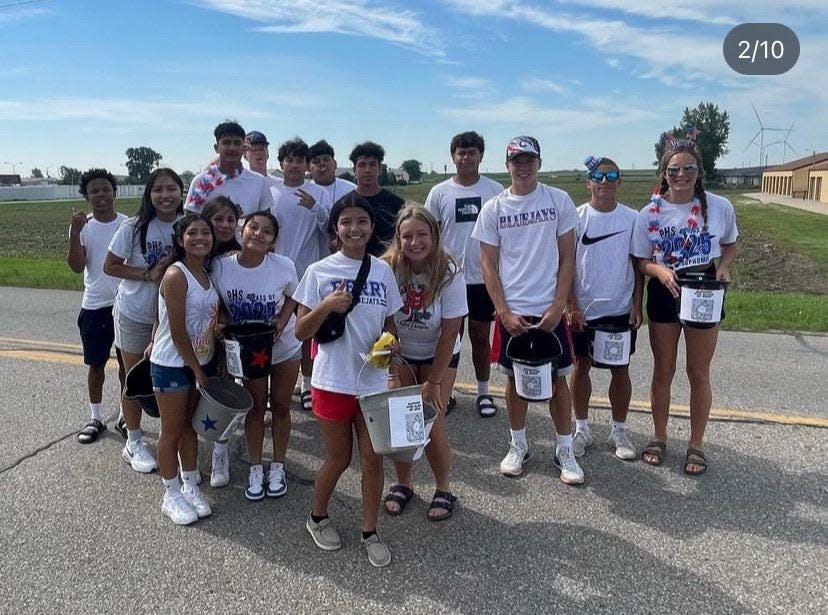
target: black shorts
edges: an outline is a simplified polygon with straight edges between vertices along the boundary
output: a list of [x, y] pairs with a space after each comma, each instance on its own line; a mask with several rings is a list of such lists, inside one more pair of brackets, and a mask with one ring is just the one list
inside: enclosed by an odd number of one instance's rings
[[[594, 338], [594, 331], [588, 329], [584, 331], [572, 331], [573, 344], [575, 357], [586, 358], [590, 357], [589, 350], [589, 344]], [[629, 325], [629, 314], [625, 315], [603, 317], [587, 321], [588, 326], [605, 325], [612, 325], [621, 327]], [[631, 330], [630, 356], [635, 353], [637, 334], [636, 330]]]
[[[573, 363], [572, 352], [572, 342], [570, 336], [569, 329], [563, 317], [559, 323], [553, 331], [554, 335], [558, 338], [562, 348], [562, 354], [558, 363], [558, 375], [561, 376], [568, 374]], [[505, 370], [510, 374], [512, 373], [512, 361], [507, 356], [507, 349], [508, 343], [512, 336], [508, 332], [500, 321], [498, 321], [501, 336], [498, 363]], [[532, 324], [535, 324], [541, 320], [539, 317], [523, 317]]]
[[[679, 303], [677, 299], [673, 297], [669, 290], [656, 278], [650, 278], [647, 284], [647, 292], [646, 309], [648, 318], [650, 322], [661, 323], [680, 323], [679, 314]], [[712, 265], [704, 270], [705, 276], [715, 280], [716, 272], [716, 267]], [[722, 322], [725, 318], [725, 311], [723, 306], [721, 317]]]
[[468, 307], [469, 311], [468, 316], [469, 319], [481, 322], [493, 322], [495, 319], [495, 308], [484, 284], [470, 284], [466, 286]]
[[[402, 357], [409, 365], [413, 366], [432, 365], [435, 358], [421, 359], [414, 359], [407, 357]], [[449, 368], [455, 369], [458, 367], [460, 358], [460, 352], [453, 354], [448, 365]]]
[[113, 305], [91, 310], [81, 308], [77, 321], [83, 348], [84, 363], [90, 366], [97, 367], [105, 365], [109, 358], [115, 335], [113, 315]]

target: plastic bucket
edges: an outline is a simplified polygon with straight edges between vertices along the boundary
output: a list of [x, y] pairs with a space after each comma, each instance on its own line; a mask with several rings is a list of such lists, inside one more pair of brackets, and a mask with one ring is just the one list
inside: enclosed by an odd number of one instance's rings
[[596, 324], [589, 327], [591, 331], [589, 349], [592, 367], [607, 369], [618, 367], [624, 367], [629, 365], [632, 335], [629, 325]]
[[547, 401], [554, 396], [555, 389], [554, 385], [557, 375], [557, 365], [562, 353], [562, 347], [557, 337], [554, 333], [544, 331], [536, 327], [530, 329], [522, 335], [510, 338], [507, 344], [506, 355], [512, 361], [515, 389], [518, 396], [527, 401]]
[[149, 358], [145, 357], [138, 361], [128, 372], [125, 381], [124, 398], [132, 400], [136, 400], [147, 415], [154, 418], [158, 418], [160, 414], [155, 395], [153, 389], [150, 370], [151, 366]]
[[702, 273], [697, 274], [686, 274], [677, 279], [680, 286], [680, 294], [677, 300], [677, 306], [679, 313], [679, 319], [684, 325], [695, 328], [711, 328], [717, 325], [721, 320], [725, 294], [728, 283], [708, 277]]
[[358, 397], [359, 404], [368, 429], [373, 449], [377, 454], [390, 456], [397, 461], [412, 461], [418, 458], [418, 450], [426, 446], [431, 427], [437, 415], [433, 407], [422, 402], [421, 385], [414, 385]]
[[231, 380], [225, 379], [211, 379], [206, 388], [198, 387], [201, 396], [192, 419], [192, 426], [196, 433], [207, 440], [214, 441], [227, 440], [238, 422], [242, 420], [253, 405], [253, 399], [250, 393], [242, 386]]
[[224, 330], [227, 369], [230, 374], [236, 377], [250, 380], [268, 376], [270, 372], [275, 330], [271, 323], [255, 321], [246, 321], [227, 325]]

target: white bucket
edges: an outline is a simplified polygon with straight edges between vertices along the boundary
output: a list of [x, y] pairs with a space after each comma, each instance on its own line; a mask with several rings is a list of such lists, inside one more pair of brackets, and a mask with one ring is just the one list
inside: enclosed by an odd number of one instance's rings
[[203, 438], [212, 441], [222, 441], [228, 439], [238, 423], [242, 421], [253, 405], [253, 399], [250, 393], [242, 386], [231, 380], [214, 378], [210, 380], [206, 388], [199, 387], [201, 398], [194, 413], [192, 420], [192, 426], [195, 432]]
[[553, 378], [553, 371], [551, 362], [540, 364], [532, 364], [524, 363], [512, 358], [515, 387], [518, 396], [528, 401], [547, 401], [553, 397], [555, 390]]
[[413, 461], [418, 450], [426, 446], [431, 426], [436, 418], [436, 411], [429, 405], [423, 403], [420, 384], [357, 397], [369, 432], [373, 449], [377, 454], [393, 456], [396, 461]]
[[601, 368], [622, 367], [629, 365], [631, 346], [632, 333], [629, 328], [624, 329], [617, 327], [603, 327], [597, 324], [593, 330], [594, 336], [590, 345], [590, 355], [593, 366]]
[[[557, 377], [557, 362], [563, 351], [560, 341], [554, 333], [544, 331], [536, 327], [532, 327], [526, 333], [509, 339], [506, 350], [507, 357], [512, 361], [515, 389], [518, 396], [527, 401], [535, 402], [546, 401], [552, 398], [555, 392], [554, 383]], [[553, 339], [557, 345], [557, 350], [553, 352], [549, 348]]]

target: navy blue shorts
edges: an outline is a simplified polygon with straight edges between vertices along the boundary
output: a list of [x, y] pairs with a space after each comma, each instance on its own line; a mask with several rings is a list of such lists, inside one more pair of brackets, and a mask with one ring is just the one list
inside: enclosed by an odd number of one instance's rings
[[91, 310], [81, 308], [77, 321], [83, 348], [84, 363], [90, 366], [97, 367], [105, 365], [109, 358], [114, 339], [113, 305]]
[[[435, 358], [421, 359], [414, 359], [404, 356], [402, 357], [409, 365], [413, 366], [432, 365]], [[452, 355], [448, 366], [450, 368], [456, 369], [458, 367], [460, 358], [460, 353], [456, 353]]]
[[495, 319], [495, 308], [484, 284], [470, 284], [466, 286], [467, 296], [467, 302], [469, 311], [468, 316], [469, 319], [481, 322], [493, 322]]

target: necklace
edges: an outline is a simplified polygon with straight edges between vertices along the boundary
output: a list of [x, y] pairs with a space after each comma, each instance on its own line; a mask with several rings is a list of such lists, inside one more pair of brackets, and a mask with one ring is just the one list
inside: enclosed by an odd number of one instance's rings
[[[674, 268], [689, 256], [692, 247], [691, 236], [699, 227], [698, 217], [701, 211], [701, 205], [699, 200], [696, 196], [690, 204], [686, 226], [690, 231], [685, 237], [681, 245], [665, 254], [660, 233], [659, 218], [663, 208], [664, 200], [660, 194], [654, 193], [647, 208], [647, 222], [648, 238], [652, 248], [654, 262], [660, 261], [668, 267]], [[702, 230], [706, 232], [706, 224]], [[675, 247], [675, 243], [670, 247]]]

